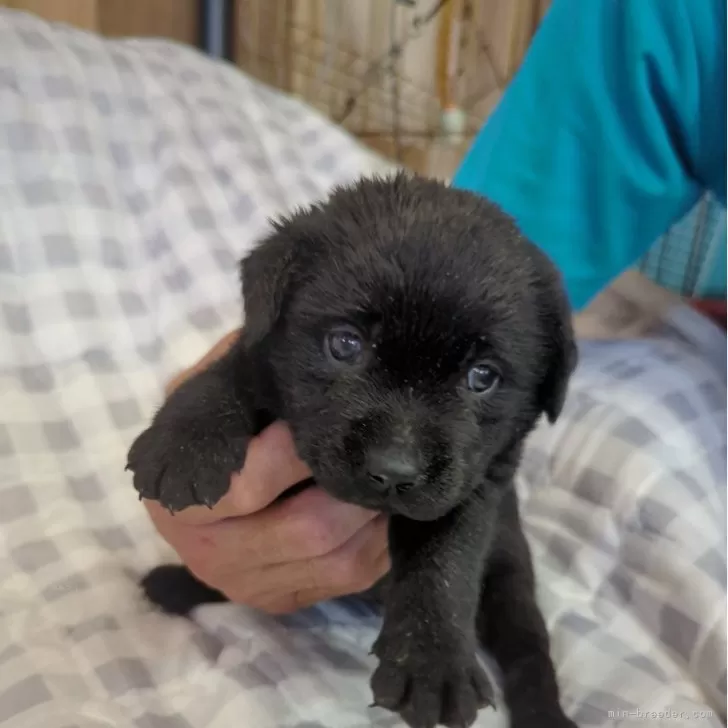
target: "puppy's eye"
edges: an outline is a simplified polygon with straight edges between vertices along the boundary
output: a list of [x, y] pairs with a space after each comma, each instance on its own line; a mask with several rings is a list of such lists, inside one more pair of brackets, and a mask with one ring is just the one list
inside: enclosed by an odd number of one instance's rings
[[364, 353], [364, 342], [360, 334], [352, 328], [342, 328], [335, 329], [328, 333], [325, 342], [325, 347], [327, 355], [337, 363], [348, 364], [354, 364], [358, 362]]
[[478, 363], [471, 367], [467, 375], [467, 385], [469, 390], [476, 394], [482, 395], [491, 393], [496, 389], [500, 382], [501, 378], [500, 374], [492, 365], [485, 363]]

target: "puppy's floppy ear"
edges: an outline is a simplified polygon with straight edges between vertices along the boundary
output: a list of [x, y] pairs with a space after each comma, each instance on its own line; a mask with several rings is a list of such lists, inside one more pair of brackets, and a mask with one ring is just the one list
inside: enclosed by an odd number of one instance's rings
[[248, 347], [256, 344], [263, 340], [272, 329], [281, 313], [286, 293], [291, 281], [297, 247], [294, 240], [277, 227], [276, 231], [240, 262], [240, 269], [245, 315], [243, 334], [244, 341]]
[[571, 376], [578, 362], [578, 354], [572, 322], [572, 311], [562, 284], [561, 277], [552, 270], [543, 274], [543, 285], [540, 296], [540, 310], [545, 337], [546, 355], [546, 368], [538, 390], [538, 402], [541, 409], [547, 416], [550, 423], [555, 423], [561, 413], [566, 397]]

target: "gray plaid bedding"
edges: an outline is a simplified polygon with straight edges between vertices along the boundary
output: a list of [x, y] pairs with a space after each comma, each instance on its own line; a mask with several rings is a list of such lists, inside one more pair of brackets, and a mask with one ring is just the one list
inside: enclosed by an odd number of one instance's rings
[[[192, 624], [158, 615], [142, 601], [135, 582], [146, 569], [171, 556], [146, 519], [123, 468], [128, 446], [160, 400], [164, 381], [239, 322], [236, 260], [268, 229], [267, 217], [323, 195], [331, 185], [373, 170], [377, 163], [346, 135], [304, 106], [188, 49], [157, 41], [109, 41], [2, 10], [0, 28], [0, 723], [11, 728], [228, 728], [346, 728], [399, 725], [393, 716], [367, 707], [373, 659], [368, 654], [379, 620], [354, 599], [328, 604], [285, 618], [271, 618], [233, 605], [202, 607]], [[581, 726], [724, 726], [726, 683], [726, 390], [723, 334], [686, 309], [678, 308], [651, 340], [582, 345], [582, 360], [563, 418], [556, 426], [539, 428], [531, 439], [518, 485], [567, 710]], [[482, 713], [478, 726], [506, 725], [505, 714]]]

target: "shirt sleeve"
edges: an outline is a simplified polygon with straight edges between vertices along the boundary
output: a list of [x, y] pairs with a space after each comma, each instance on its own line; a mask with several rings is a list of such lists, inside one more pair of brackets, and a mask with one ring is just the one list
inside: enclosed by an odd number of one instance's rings
[[524, 235], [541, 247], [562, 271], [573, 308], [581, 308], [616, 276], [635, 263], [665, 231], [691, 208], [706, 188], [726, 204], [726, 0], [554, 0], [519, 70], [458, 169], [452, 184], [487, 196], [515, 218]]

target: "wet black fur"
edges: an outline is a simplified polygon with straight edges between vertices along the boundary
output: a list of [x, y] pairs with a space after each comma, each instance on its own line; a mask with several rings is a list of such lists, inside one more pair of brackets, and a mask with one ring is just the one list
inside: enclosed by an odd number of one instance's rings
[[[179, 387], [129, 450], [129, 464], [138, 493], [177, 511], [196, 503], [215, 504], [227, 490], [231, 473], [241, 468], [249, 439], [274, 419], [288, 421], [301, 457], [308, 463], [318, 484], [338, 498], [390, 513], [391, 570], [385, 583], [383, 629], [373, 649], [380, 662], [371, 681], [375, 703], [398, 712], [413, 728], [471, 726], [479, 709], [492, 701], [491, 686], [475, 658], [478, 638], [498, 662], [504, 677], [504, 695], [514, 728], [566, 728], [573, 725], [562, 713], [545, 624], [536, 604], [530, 554], [521, 526], [513, 480], [524, 440], [541, 415], [557, 420], [576, 359], [568, 306], [557, 274], [548, 259], [520, 235], [512, 220], [486, 200], [430, 180], [402, 175], [386, 180], [368, 180], [335, 191], [329, 200], [278, 222], [273, 233], [241, 263], [246, 320], [243, 337], [222, 360]], [[148, 597], [170, 613], [186, 614], [198, 604], [225, 599], [176, 565], [153, 570], [143, 582]], [[383, 496], [366, 475], [367, 454], [394, 443], [408, 448], [421, 466], [421, 476], [412, 487]], [[343, 324], [356, 326], [366, 340], [365, 358], [353, 368], [334, 364], [323, 349], [328, 330]], [[503, 373], [500, 387], [489, 397], [477, 397], [464, 386], [470, 364], [486, 360]]]

